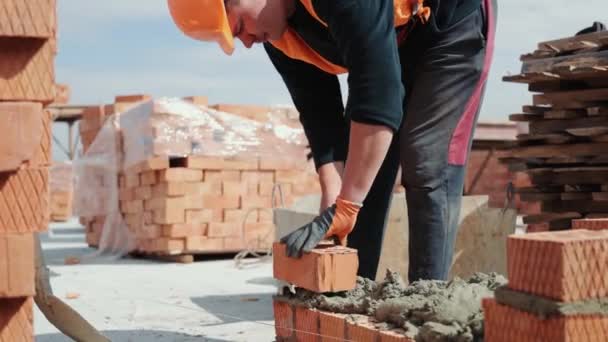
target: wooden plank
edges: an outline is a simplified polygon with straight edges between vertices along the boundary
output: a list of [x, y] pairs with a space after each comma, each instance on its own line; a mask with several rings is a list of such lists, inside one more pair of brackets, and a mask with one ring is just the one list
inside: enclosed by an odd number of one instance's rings
[[568, 129], [600, 127], [608, 127], [608, 117], [603, 117], [590, 117], [575, 119], [551, 120], [534, 121], [529, 123], [529, 134], [537, 135], [538, 134], [563, 133]]
[[601, 189], [600, 185], [595, 184], [591, 185], [572, 185], [568, 184], [564, 186], [564, 191], [567, 192], [596, 192], [601, 191]]
[[596, 192], [592, 194], [592, 196], [593, 200], [598, 201], [608, 201], [608, 192]]
[[575, 140], [573, 136], [566, 134], [555, 133], [553, 134], [521, 134], [517, 136], [517, 141], [530, 142], [542, 142], [548, 144], [561, 144], [571, 142]]
[[608, 184], [602, 184], [601, 187], [601, 191], [604, 192], [608, 192]]
[[577, 219], [582, 217], [581, 213], [575, 212], [553, 213], [546, 212], [539, 214], [524, 216], [523, 219], [523, 224], [534, 224], [553, 221], [563, 219]]
[[552, 107], [541, 106], [525, 105], [522, 108], [523, 113], [530, 114], [543, 114], [548, 111], [552, 110]]
[[536, 73], [545, 72], [554, 73], [560, 70], [570, 71], [582, 68], [598, 68], [608, 66], [608, 51], [602, 50], [589, 50], [589, 52], [575, 54], [557, 57], [553, 57], [523, 61], [521, 72], [524, 73]]
[[558, 53], [573, 52], [578, 50], [592, 48], [601, 47], [606, 45], [605, 40], [608, 35], [608, 31], [597, 32], [591, 33], [559, 39], [541, 42], [538, 43], [537, 50], [539, 53], [546, 52], [551, 53], [549, 52]]
[[570, 157], [604, 155], [608, 149], [608, 143], [581, 143], [583, 144], [560, 145], [529, 146], [513, 148], [511, 152], [511, 156], [517, 158], [535, 158]]
[[581, 164], [585, 164], [589, 162], [590, 158], [588, 157], [556, 157], [552, 158], [547, 158], [545, 161], [545, 165], [562, 165]]
[[531, 114], [525, 113], [519, 114], [513, 114], [509, 115], [509, 119], [510, 121], [519, 122], [526, 122], [538, 120], [543, 120], [543, 115], [535, 114]]
[[591, 89], [567, 91], [564, 91], [533, 95], [533, 101], [534, 105], [549, 105], [558, 103], [583, 102], [606, 101], [608, 100], [608, 88], [601, 88], [599, 89]]
[[608, 201], [582, 200], [584, 201], [577, 200], [572, 201], [556, 201], [542, 202], [541, 207], [541, 211], [558, 212], [572, 212], [574, 211], [582, 213], [608, 213]]
[[566, 184], [576, 185], [595, 184], [602, 184], [608, 181], [608, 167], [581, 167], [577, 168], [570, 168], [556, 169], [542, 173], [530, 174], [533, 184], [555, 184], [559, 185]]
[[521, 193], [520, 195], [519, 193], [520, 199], [521, 201], [528, 202], [549, 201], [556, 200], [560, 200], [561, 198], [561, 194], [559, 193]]
[[527, 193], [561, 193], [565, 190], [563, 186], [535, 186], [533, 187], [525, 187], [517, 188], [516, 187], [515, 192], [520, 194]]
[[589, 116], [593, 116], [608, 115], [608, 107], [589, 107], [591, 108], [587, 108], [587, 113]]
[[582, 137], [589, 137], [600, 136], [604, 135], [608, 133], [608, 126], [604, 127], [596, 127], [576, 128], [566, 129], [566, 132], [575, 136]]
[[603, 135], [597, 136], [591, 138], [592, 141], [595, 142], [601, 143], [602, 142], [608, 142], [608, 133], [607, 135]]
[[546, 119], [567, 119], [582, 118], [587, 116], [587, 111], [584, 109], [555, 109], [550, 111], [545, 112], [543, 116]]
[[591, 193], [583, 192], [567, 192], [561, 194], [561, 200], [588, 200], [592, 199], [592, 195]]

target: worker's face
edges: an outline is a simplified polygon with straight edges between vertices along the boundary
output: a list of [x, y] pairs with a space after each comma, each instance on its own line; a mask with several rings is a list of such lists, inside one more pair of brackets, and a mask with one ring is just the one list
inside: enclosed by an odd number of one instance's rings
[[289, 5], [288, 4], [291, 0], [226, 0], [226, 6], [229, 22], [234, 36], [242, 41], [245, 46], [249, 48], [255, 43], [260, 43], [269, 40], [275, 40], [280, 38], [286, 29]]

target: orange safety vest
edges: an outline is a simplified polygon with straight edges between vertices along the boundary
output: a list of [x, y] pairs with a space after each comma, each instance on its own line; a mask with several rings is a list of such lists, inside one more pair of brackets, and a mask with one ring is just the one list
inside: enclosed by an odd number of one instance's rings
[[[293, 29], [288, 27], [281, 38], [270, 42], [275, 47], [291, 58], [303, 61], [316, 66], [326, 72], [336, 75], [346, 73], [346, 69], [330, 62], [323, 57], [309, 46]], [[406, 24], [411, 20], [414, 15], [420, 18], [422, 22], [426, 22], [430, 16], [430, 8], [423, 6], [424, 0], [393, 0], [394, 8], [394, 26], [398, 27]], [[318, 17], [312, 4], [312, 0], [297, 0], [300, 1], [312, 17], [327, 27], [326, 23]], [[336, 0], [326, 0], [329, 1], [338, 1]]]

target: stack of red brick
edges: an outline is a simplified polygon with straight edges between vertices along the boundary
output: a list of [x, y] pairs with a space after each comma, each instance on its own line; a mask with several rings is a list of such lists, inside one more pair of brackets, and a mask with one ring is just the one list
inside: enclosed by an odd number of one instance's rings
[[70, 162], [54, 162], [50, 168], [50, 178], [49, 182], [50, 200], [50, 219], [54, 222], [64, 222], [70, 219], [72, 215], [73, 194], [72, 177], [72, 166]]
[[[136, 239], [136, 248], [139, 252], [159, 254], [191, 254], [213, 252], [235, 252], [247, 248], [266, 249], [274, 239], [273, 206], [290, 206], [297, 197], [320, 192], [315, 173], [295, 163], [290, 155], [285, 161], [263, 156], [205, 157], [197, 154], [196, 148], [200, 145], [201, 135], [194, 123], [191, 127], [182, 127], [169, 116], [162, 113], [153, 113], [136, 119], [137, 128], [127, 127], [127, 114], [120, 116], [120, 140], [117, 146], [117, 159], [122, 162], [119, 172], [117, 184], [120, 213], [130, 232]], [[95, 141], [101, 128], [111, 114], [124, 112], [127, 108], [125, 104], [131, 105], [151, 98], [145, 95], [117, 96], [115, 104], [87, 109], [83, 115], [82, 131], [85, 150], [93, 144], [96, 150], [103, 142]], [[106, 216], [98, 214], [90, 217], [81, 217], [81, 222], [87, 226], [87, 240], [90, 246], [98, 246]], [[236, 115], [263, 122], [269, 119], [248, 112], [248, 106], [239, 106], [242, 110]], [[287, 112], [273, 113], [273, 118], [286, 121], [291, 127], [295, 126], [293, 117], [289, 122]], [[206, 98], [196, 97], [183, 98], [198, 106], [206, 106]], [[86, 172], [90, 174], [97, 172], [99, 177], [104, 177], [104, 170], [94, 170], [87, 167]], [[177, 139], [165, 132], [179, 132]], [[302, 164], [305, 152], [302, 146]]]
[[46, 230], [48, 223], [48, 181], [49, 175], [51, 114], [43, 108], [54, 100], [55, 18], [55, 0], [32, 1], [0, 0], [0, 131], [2, 135], [0, 139], [0, 341], [33, 341], [33, 307], [35, 263], [34, 233]]
[[[275, 296], [273, 303], [276, 337], [276, 342], [315, 341], [351, 341], [394, 342], [412, 342], [413, 340], [405, 336], [404, 331], [376, 321], [367, 316], [338, 314], [306, 307], [300, 304], [295, 304], [285, 297]], [[319, 293], [326, 293], [351, 290], [355, 288], [357, 279], [358, 261], [357, 251], [353, 249], [329, 244], [321, 244], [298, 259], [287, 257], [285, 244], [275, 243], [273, 247], [273, 272], [275, 278], [305, 289]]]
[[[508, 290], [514, 294], [501, 299], [497, 294], [496, 299], [483, 299], [485, 340], [490, 342], [499, 341], [608, 341], [608, 316], [605, 311], [589, 311], [589, 307], [600, 306], [597, 301], [585, 309], [585, 302], [608, 298], [608, 230], [575, 229], [558, 232], [542, 232], [511, 236], [508, 241], [508, 271], [509, 277]], [[574, 310], [538, 312], [539, 308], [557, 308], [574, 304]], [[578, 227], [597, 227], [598, 223], [587, 220]], [[515, 296], [525, 299], [512, 301]], [[537, 303], [531, 305], [521, 303]]]

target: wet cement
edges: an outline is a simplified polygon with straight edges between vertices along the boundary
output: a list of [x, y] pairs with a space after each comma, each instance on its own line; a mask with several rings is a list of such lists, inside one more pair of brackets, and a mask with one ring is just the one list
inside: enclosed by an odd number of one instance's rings
[[608, 298], [603, 298], [571, 302], [560, 302], [551, 299], [517, 291], [510, 289], [505, 286], [502, 286], [496, 289], [495, 294], [496, 301], [501, 304], [507, 305], [533, 314], [540, 317], [545, 318], [556, 316], [589, 315], [597, 315], [608, 316]]
[[482, 340], [483, 334], [483, 315], [481, 304], [482, 298], [492, 297], [495, 289], [507, 283], [506, 278], [498, 274], [476, 274], [467, 280], [456, 278], [451, 281], [418, 281], [406, 286], [399, 274], [388, 270], [384, 281], [378, 282], [358, 277], [356, 288], [350, 291], [330, 294], [319, 294], [300, 289], [286, 299], [296, 304], [331, 312], [347, 314], [363, 314], [405, 330], [405, 335], [417, 341], [426, 342], [449, 341], [461, 342]]

